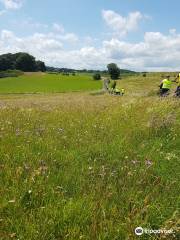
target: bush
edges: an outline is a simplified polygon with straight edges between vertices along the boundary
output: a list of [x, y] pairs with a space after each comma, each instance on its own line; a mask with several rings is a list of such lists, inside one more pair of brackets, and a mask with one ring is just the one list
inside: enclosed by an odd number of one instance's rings
[[67, 76], [71, 75], [67, 72], [63, 72], [62, 75]]
[[98, 73], [97, 73], [93, 75], [93, 79], [96, 80], [101, 80], [101, 75]]
[[9, 70], [5, 71], [1, 71], [0, 74], [0, 78], [12, 77], [16, 77], [20, 76], [24, 74], [22, 71], [18, 70]]

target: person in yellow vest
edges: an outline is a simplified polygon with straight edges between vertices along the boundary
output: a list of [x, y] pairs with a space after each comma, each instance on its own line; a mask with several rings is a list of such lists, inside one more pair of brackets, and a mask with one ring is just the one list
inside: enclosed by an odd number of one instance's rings
[[166, 77], [162, 82], [161, 85], [161, 96], [167, 95], [169, 92], [171, 88], [172, 82], [170, 79], [170, 76], [169, 75], [167, 76]]
[[179, 72], [175, 79], [175, 81], [177, 84], [177, 88], [175, 92], [176, 96], [178, 96], [179, 98], [180, 94], [180, 74]]
[[117, 86], [115, 89], [115, 94], [117, 95], [121, 95], [121, 91]]
[[121, 90], [121, 95], [123, 96], [125, 93], [125, 89], [123, 87]]

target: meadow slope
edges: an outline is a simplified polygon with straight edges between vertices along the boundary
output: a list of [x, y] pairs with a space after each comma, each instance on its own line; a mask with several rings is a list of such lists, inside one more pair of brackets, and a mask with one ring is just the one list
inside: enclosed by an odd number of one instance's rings
[[27, 74], [14, 78], [15, 77], [7, 78], [0, 78], [0, 93], [48, 93], [69, 92], [78, 91], [97, 90], [101, 88], [101, 82], [99, 81], [93, 81], [92, 76], [84, 75], [83, 74], [74, 76], [70, 75], [69, 76], [65, 76], [61, 74], [53, 74], [25, 73]]
[[[170, 97], [161, 99], [156, 96], [157, 78], [152, 77], [148, 79], [127, 79], [119, 83], [126, 88], [126, 96], [120, 97], [87, 93], [77, 93], [34, 95], [12, 95], [0, 96], [0, 178], [1, 193], [0, 206], [0, 239], [39, 240], [108, 240], [161, 239], [174, 240], [178, 239], [179, 218], [180, 166], [179, 162], [180, 156], [180, 117], [180, 100]], [[168, 235], [144, 235], [136, 237], [133, 230], [138, 226], [154, 229], [173, 229], [174, 234]]]

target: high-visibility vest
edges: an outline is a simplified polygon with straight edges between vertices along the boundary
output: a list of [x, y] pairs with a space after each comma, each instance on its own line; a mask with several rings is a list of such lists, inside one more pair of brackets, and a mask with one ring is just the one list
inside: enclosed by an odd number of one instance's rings
[[120, 93], [120, 91], [117, 87], [115, 90], [116, 93]]
[[163, 84], [162, 88], [165, 89], [170, 89], [171, 87], [172, 82], [170, 80], [166, 79], [164, 79], [162, 83], [163, 83]]
[[180, 74], [179, 72], [177, 80], [178, 86], [180, 86]]

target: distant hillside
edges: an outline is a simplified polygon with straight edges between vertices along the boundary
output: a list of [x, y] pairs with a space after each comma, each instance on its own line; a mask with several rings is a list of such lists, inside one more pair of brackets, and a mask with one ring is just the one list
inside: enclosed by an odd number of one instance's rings
[[132, 74], [130, 75], [134, 74], [137, 74], [137, 72], [129, 70], [123, 69], [121, 69], [121, 73], [122, 75], [127, 74]]
[[[80, 70], [67, 68], [61, 68], [51, 67], [47, 66], [46, 69], [48, 72], [52, 72], [67, 73], [71, 73], [75, 72], [80, 73], [88, 73], [92, 74], [97, 73], [106, 74], [109, 72], [106, 70], [95, 70], [91, 69], [91, 70], [84, 69]], [[125, 69], [121, 69], [121, 75], [130, 75], [137, 74], [137, 72]]]

